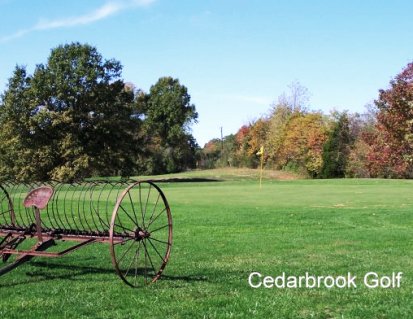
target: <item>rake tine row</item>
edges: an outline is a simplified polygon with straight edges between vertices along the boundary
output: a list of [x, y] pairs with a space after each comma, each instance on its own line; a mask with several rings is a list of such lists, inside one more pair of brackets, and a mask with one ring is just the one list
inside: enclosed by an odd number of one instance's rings
[[[93, 243], [108, 243], [114, 268], [122, 280], [130, 286], [136, 287], [146, 283], [155, 282], [161, 275], [169, 259], [172, 243], [172, 219], [170, 209], [164, 193], [152, 181], [114, 181], [95, 180], [70, 184], [53, 181], [46, 183], [17, 183], [8, 181], [0, 184], [0, 276], [35, 257], [59, 257]], [[76, 242], [73, 246], [60, 252], [46, 252], [48, 248], [56, 244], [60, 240]], [[37, 239], [37, 243], [29, 249], [21, 248], [28, 238]], [[149, 223], [144, 220], [151, 216]], [[155, 238], [151, 239], [153, 231]], [[140, 251], [144, 248], [144, 254]]]

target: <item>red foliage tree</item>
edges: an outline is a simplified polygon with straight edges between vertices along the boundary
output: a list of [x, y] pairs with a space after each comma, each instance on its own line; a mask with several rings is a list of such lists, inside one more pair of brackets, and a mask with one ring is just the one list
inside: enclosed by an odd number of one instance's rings
[[409, 63], [404, 70], [393, 79], [390, 83], [390, 88], [386, 90], [380, 90], [379, 99], [375, 102], [379, 110], [377, 117], [377, 131], [371, 144], [371, 148], [368, 156], [369, 166], [372, 176], [393, 177], [412, 177], [413, 169], [413, 68], [413, 63]]
[[241, 145], [242, 144], [244, 143], [249, 133], [250, 129], [250, 127], [245, 125], [243, 125], [238, 131], [236, 134], [236, 139], [237, 143]]

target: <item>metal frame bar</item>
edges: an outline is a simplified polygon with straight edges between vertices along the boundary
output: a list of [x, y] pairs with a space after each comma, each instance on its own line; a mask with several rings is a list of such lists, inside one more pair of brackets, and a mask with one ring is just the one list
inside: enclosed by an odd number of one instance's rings
[[[0, 218], [4, 219], [4, 223], [0, 221], [0, 255], [5, 263], [11, 256], [15, 256], [4, 267], [0, 267], [0, 276], [35, 257], [57, 258], [68, 254], [93, 243], [109, 243], [112, 263], [121, 279], [130, 286], [138, 287], [137, 277], [142, 275], [139, 271], [144, 258], [145, 283], [154, 282], [160, 277], [169, 259], [172, 243], [172, 221], [169, 205], [162, 191], [151, 181], [121, 180], [123, 181], [88, 181], [74, 185], [55, 182], [46, 183], [47, 187], [37, 183], [29, 184], [21, 184], [9, 182], [0, 185]], [[75, 242], [69, 247], [59, 251], [46, 252], [49, 248], [56, 245], [57, 241], [66, 241]], [[156, 242], [164, 244], [157, 248], [151, 240], [151, 234], [164, 229], [168, 239], [161, 240], [153, 238]], [[19, 244], [27, 239], [35, 240], [34, 247], [19, 249]], [[120, 262], [126, 254], [131, 254], [126, 272]], [[151, 225], [162, 215], [166, 224], [161, 227]], [[52, 189], [51, 197], [43, 196], [42, 191], [46, 188]], [[151, 257], [152, 253], [158, 260], [155, 267]], [[144, 189], [146, 195], [142, 195], [141, 183], [146, 183]], [[109, 207], [113, 203], [114, 207], [111, 216]], [[24, 202], [22, 196], [30, 190]], [[151, 191], [159, 194], [152, 196]], [[50, 201], [45, 206], [43, 201]], [[130, 193], [133, 188], [136, 194]], [[148, 266], [153, 267], [148, 272]], [[148, 204], [151, 196], [152, 203]]]
[[[46, 242], [51, 241], [58, 240], [65, 241], [80, 242], [60, 252], [50, 252], [36, 251], [35, 249], [29, 250], [20, 250], [4, 248], [5, 249], [0, 249], [0, 253], [5, 254], [12, 254], [33, 256], [46, 257], [61, 257], [82, 247], [94, 243], [111, 243], [109, 236], [89, 235], [63, 234], [59, 234], [41, 233], [42, 241], [38, 241], [38, 246]], [[38, 236], [37, 229], [35, 233], [21, 230], [4, 230], [0, 229], [0, 237], [10, 238], [19, 238], [23, 236], [30, 238]], [[117, 236], [113, 238], [113, 242], [117, 244], [121, 244], [135, 237]]]

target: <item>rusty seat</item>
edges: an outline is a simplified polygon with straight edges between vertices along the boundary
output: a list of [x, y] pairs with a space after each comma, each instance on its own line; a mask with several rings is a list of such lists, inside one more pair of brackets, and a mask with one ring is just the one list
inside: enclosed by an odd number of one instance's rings
[[23, 204], [25, 208], [35, 207], [41, 210], [45, 208], [47, 205], [54, 192], [52, 188], [51, 187], [43, 186], [44, 187], [37, 188], [29, 192], [28, 194], [24, 200]]

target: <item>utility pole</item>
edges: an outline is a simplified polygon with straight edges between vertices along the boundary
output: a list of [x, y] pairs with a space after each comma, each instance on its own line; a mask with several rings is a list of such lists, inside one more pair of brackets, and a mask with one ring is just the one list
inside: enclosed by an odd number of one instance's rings
[[221, 150], [223, 154], [224, 145], [223, 134], [223, 128], [222, 125], [220, 129], [221, 131]]

